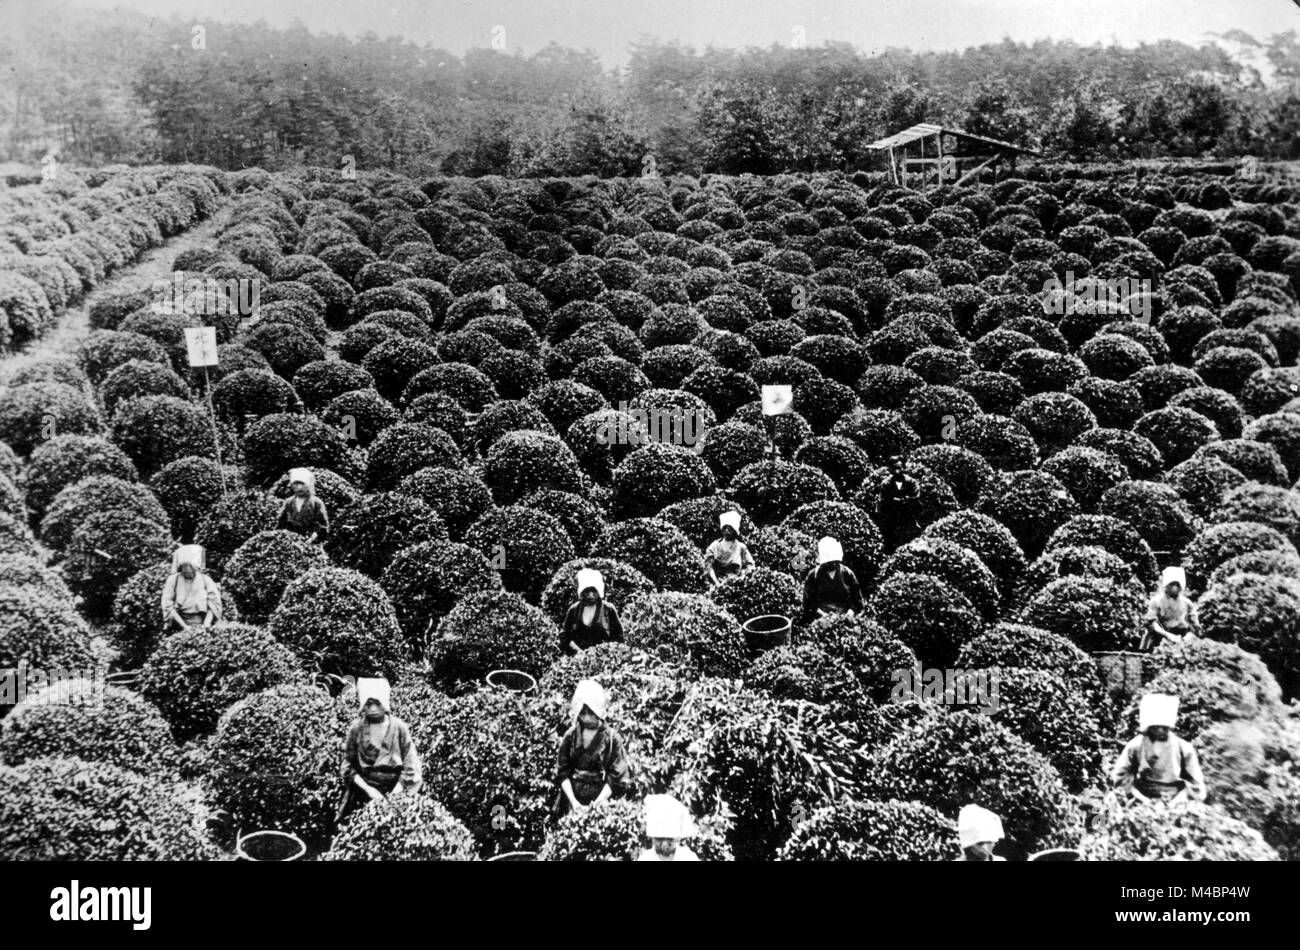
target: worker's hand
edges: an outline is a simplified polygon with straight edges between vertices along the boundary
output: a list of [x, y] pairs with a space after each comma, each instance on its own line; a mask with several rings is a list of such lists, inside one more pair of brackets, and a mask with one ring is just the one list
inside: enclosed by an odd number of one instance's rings
[[575, 654], [581, 652], [581, 648], [573, 641], [569, 641], [569, 647]]
[[316, 543], [318, 536], [316, 532], [313, 532], [307, 539], [309, 543]]
[[384, 797], [381, 792], [373, 786], [367, 785], [365, 790], [371, 801], [376, 801], [380, 800]]

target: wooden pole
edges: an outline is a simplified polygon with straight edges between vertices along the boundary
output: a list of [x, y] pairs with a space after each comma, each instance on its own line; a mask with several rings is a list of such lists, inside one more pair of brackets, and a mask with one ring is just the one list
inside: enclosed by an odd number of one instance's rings
[[221, 455], [220, 437], [211, 394], [211, 387], [208, 368], [205, 364], [204, 371], [206, 400], [208, 405], [214, 440], [214, 444], [221, 482], [223, 499], [227, 494], [227, 485]]
[[944, 184], [944, 153], [942, 137], [942, 131], [937, 136], [937, 146], [939, 162], [938, 165], [938, 175], [937, 186], [941, 189]]
[[978, 184], [978, 177], [982, 174], [984, 169], [997, 159], [995, 155], [986, 159], [975, 166], [967, 170], [954, 184], [959, 185], [963, 184], [973, 176], [976, 176]]

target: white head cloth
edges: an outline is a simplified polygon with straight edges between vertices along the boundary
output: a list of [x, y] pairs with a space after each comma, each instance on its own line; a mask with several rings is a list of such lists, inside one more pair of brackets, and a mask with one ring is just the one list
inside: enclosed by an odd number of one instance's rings
[[647, 835], [652, 838], [671, 838], [678, 839], [692, 837], [696, 832], [696, 828], [688, 810], [674, 796], [663, 794], [652, 794], [645, 797], [645, 815]]
[[390, 700], [391, 690], [389, 682], [383, 678], [359, 678], [356, 683], [359, 707], [364, 708], [369, 699], [374, 699], [379, 702], [385, 713], [391, 712]]
[[998, 815], [975, 804], [968, 804], [960, 810], [958, 818], [958, 832], [960, 843], [963, 848], [985, 841], [996, 842], [1004, 837], [1002, 822]]
[[587, 568], [578, 570], [576, 576], [577, 588], [580, 596], [587, 588], [595, 588], [598, 596], [603, 599], [605, 591], [605, 585], [603, 577], [599, 571]]
[[1152, 726], [1164, 726], [1171, 729], [1176, 725], [1179, 702], [1179, 697], [1167, 694], [1151, 693], [1142, 697], [1139, 704], [1139, 731], [1142, 732]]
[[313, 474], [310, 469], [304, 468], [294, 468], [289, 470], [288, 475], [288, 480], [290, 484], [297, 482], [301, 482], [307, 486], [309, 490], [314, 493], [315, 489], [315, 479]]
[[841, 561], [843, 557], [843, 549], [839, 542], [833, 537], [825, 536], [818, 541], [818, 566], [831, 562]]
[[602, 720], [606, 718], [607, 704], [607, 697], [605, 691], [599, 682], [593, 679], [584, 679], [577, 684], [571, 703], [571, 719], [576, 722], [581, 711], [584, 706], [588, 708], [598, 717]]

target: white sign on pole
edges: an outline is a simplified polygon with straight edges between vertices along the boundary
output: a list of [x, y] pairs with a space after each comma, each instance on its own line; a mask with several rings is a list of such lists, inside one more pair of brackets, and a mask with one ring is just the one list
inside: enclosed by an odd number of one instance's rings
[[194, 367], [218, 366], [218, 356], [216, 335], [214, 327], [185, 327], [185, 335], [188, 352], [189, 366]]
[[793, 397], [791, 385], [763, 385], [761, 391], [762, 411], [765, 416], [774, 416], [791, 412], [792, 401]]

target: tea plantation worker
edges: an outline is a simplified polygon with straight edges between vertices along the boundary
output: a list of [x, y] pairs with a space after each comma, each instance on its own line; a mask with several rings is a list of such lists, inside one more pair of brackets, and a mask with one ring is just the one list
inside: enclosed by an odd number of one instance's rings
[[556, 782], [559, 787], [553, 806], [553, 816], [558, 818], [570, 811], [581, 814], [589, 807], [626, 791], [631, 781], [631, 770], [619, 736], [606, 725], [607, 696], [599, 682], [589, 679], [578, 682], [571, 704], [571, 727], [564, 736], [558, 753]]
[[328, 536], [329, 522], [325, 504], [315, 494], [315, 477], [308, 468], [294, 468], [288, 472], [291, 494], [282, 506], [276, 528], [304, 535], [312, 542], [324, 542]]
[[381, 678], [358, 678], [357, 685], [360, 713], [349, 729], [344, 744], [341, 771], [344, 782], [344, 790], [336, 818], [340, 820], [371, 801], [380, 799], [390, 794], [416, 794], [423, 782], [421, 761], [408, 725], [391, 714], [389, 682]]
[[889, 473], [881, 488], [880, 501], [880, 510], [882, 517], [889, 518], [899, 523], [910, 521], [914, 522], [914, 516], [910, 514], [913, 503], [918, 499], [920, 490], [918, 481], [904, 470], [904, 457], [900, 455], [889, 458]]
[[720, 514], [721, 537], [713, 541], [706, 550], [705, 555], [706, 572], [711, 585], [715, 585], [724, 577], [750, 569], [754, 566], [754, 561], [746, 545], [739, 537], [741, 518], [739, 512], [733, 510]]
[[575, 655], [580, 651], [604, 642], [623, 642], [623, 632], [620, 618], [616, 608], [604, 600], [605, 587], [603, 576], [595, 569], [580, 569], [577, 573], [577, 583], [579, 598], [567, 611], [561, 630], [561, 651], [567, 655]]
[[1148, 625], [1141, 644], [1141, 650], [1151, 650], [1164, 639], [1180, 640], [1185, 636], [1200, 630], [1194, 602], [1185, 594], [1186, 582], [1185, 571], [1180, 567], [1166, 567], [1162, 572], [1159, 589], [1150, 598], [1146, 620]]
[[853, 571], [842, 563], [843, 552], [840, 543], [833, 537], [827, 536], [818, 540], [818, 566], [809, 572], [805, 581], [803, 599], [803, 613], [805, 622], [811, 622], [822, 616], [845, 613], [851, 616], [863, 609], [862, 595], [859, 583]]
[[1149, 798], [1170, 801], [1188, 800], [1203, 801], [1206, 795], [1205, 784], [1196, 751], [1190, 742], [1171, 732], [1176, 722], [1179, 698], [1173, 695], [1150, 693], [1140, 699], [1138, 735], [1128, 742], [1115, 760], [1110, 776], [1112, 787], [1129, 787], [1136, 793]]
[[651, 794], [645, 798], [645, 812], [646, 834], [652, 841], [653, 847], [643, 851], [637, 861], [699, 861], [698, 856], [687, 847], [680, 843], [681, 839], [693, 837], [697, 831], [688, 810], [674, 796], [663, 794]]
[[220, 589], [216, 582], [204, 573], [205, 553], [201, 545], [182, 545], [173, 555], [172, 572], [164, 583], [161, 599], [161, 607], [166, 631], [170, 633], [192, 626], [210, 627], [221, 619], [222, 608]]
[[973, 803], [963, 806], [958, 815], [958, 837], [964, 853], [955, 861], [1005, 861], [1005, 858], [994, 855], [993, 850], [998, 841], [1004, 838], [1003, 827], [999, 816], [991, 811]]

